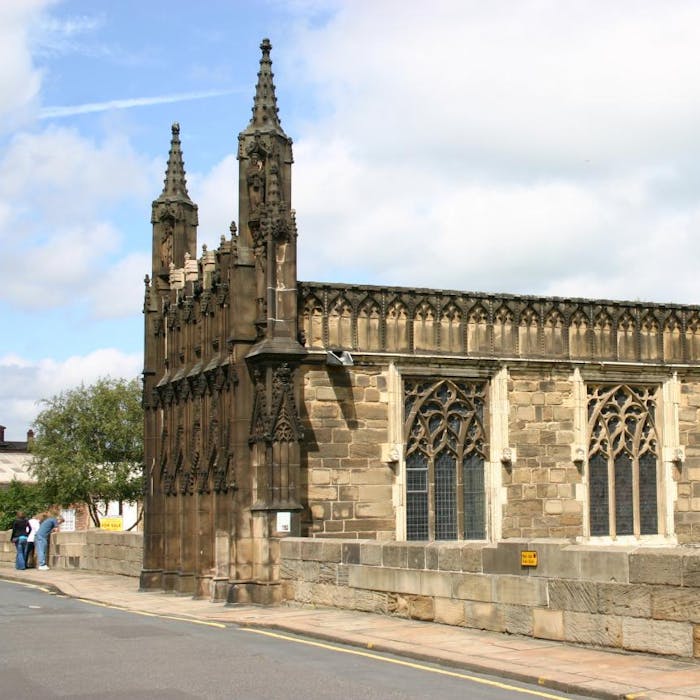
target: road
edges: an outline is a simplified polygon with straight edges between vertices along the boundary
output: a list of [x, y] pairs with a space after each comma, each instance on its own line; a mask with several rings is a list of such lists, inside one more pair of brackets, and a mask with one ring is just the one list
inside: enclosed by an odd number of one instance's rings
[[55, 595], [35, 587], [0, 581], [0, 697], [16, 700], [49, 700], [53, 698], [93, 698], [102, 700], [191, 699], [238, 698], [248, 700], [359, 698], [370, 700], [401, 700], [433, 698], [441, 700], [554, 699], [578, 697], [533, 686], [487, 677], [453, 668], [441, 667], [365, 650], [274, 632], [213, 623], [198, 623], [125, 611]]

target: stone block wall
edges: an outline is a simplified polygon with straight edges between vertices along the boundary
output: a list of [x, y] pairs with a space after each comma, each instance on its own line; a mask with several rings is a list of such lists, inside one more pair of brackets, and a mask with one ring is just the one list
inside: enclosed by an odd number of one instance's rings
[[679, 412], [680, 443], [685, 451], [685, 461], [680, 470], [676, 471], [678, 494], [675, 513], [675, 529], [679, 543], [700, 542], [700, 383], [685, 381], [681, 386]]
[[[116, 532], [97, 530], [62, 532], [53, 534], [50, 539], [49, 566], [59, 569], [77, 569], [138, 577], [141, 571], [143, 558], [143, 537], [140, 533]], [[15, 557], [15, 546], [10, 542], [9, 532], [0, 532], [0, 565], [14, 565]]]
[[[301, 604], [338, 607], [547, 639], [684, 657], [700, 657], [700, 551], [694, 548], [594, 547], [547, 540], [513, 540], [490, 545], [474, 543], [394, 543], [365, 540], [333, 540], [290, 538], [281, 540], [282, 574], [287, 598]], [[520, 567], [520, 551], [537, 550], [539, 561], [537, 568]]]
[[369, 368], [316, 367], [302, 368], [304, 387], [302, 413], [305, 423], [305, 439], [302, 445], [302, 465], [301, 484], [302, 500], [306, 509], [302, 516], [302, 533], [311, 536], [390, 539], [395, 536], [395, 516], [392, 500], [393, 470], [381, 460], [381, 444], [387, 442], [388, 420], [388, 401], [385, 376], [378, 370]]
[[571, 446], [574, 441], [574, 411], [573, 386], [570, 380], [570, 370], [536, 372], [532, 370], [511, 368], [508, 395], [510, 411], [509, 422], [509, 442], [518, 457], [511, 468], [504, 468], [502, 478], [507, 496], [503, 509], [503, 537], [539, 538], [544, 537], [564, 538], [580, 536], [582, 532], [583, 504], [576, 499], [576, 486], [583, 478], [571, 460]]

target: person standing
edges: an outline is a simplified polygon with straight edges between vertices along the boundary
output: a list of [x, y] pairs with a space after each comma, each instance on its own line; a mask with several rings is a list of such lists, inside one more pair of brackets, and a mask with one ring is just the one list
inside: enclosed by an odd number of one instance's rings
[[30, 518], [29, 519], [30, 532], [29, 533], [27, 543], [27, 547], [25, 559], [26, 567], [28, 568], [37, 566], [36, 565], [34, 554], [35, 546], [35, 539], [36, 533], [40, 525], [42, 514], [37, 514]]
[[15, 520], [12, 525], [11, 541], [16, 545], [16, 560], [15, 565], [16, 569], [22, 570], [26, 568], [26, 555], [28, 535], [31, 529], [28, 520], [23, 511], [17, 511]]
[[59, 526], [63, 521], [63, 517], [48, 514], [42, 521], [36, 533], [35, 540], [38, 570], [50, 570], [46, 563], [50, 537], [51, 533], [57, 531]]

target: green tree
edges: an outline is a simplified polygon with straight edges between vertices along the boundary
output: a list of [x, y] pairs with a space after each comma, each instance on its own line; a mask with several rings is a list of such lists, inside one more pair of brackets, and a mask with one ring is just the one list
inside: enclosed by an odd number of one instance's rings
[[10, 529], [15, 518], [17, 511], [24, 511], [28, 517], [48, 509], [52, 504], [46, 497], [41, 487], [37, 484], [20, 482], [13, 479], [6, 488], [0, 489], [0, 530]]
[[38, 416], [33, 427], [35, 432], [30, 470], [48, 499], [53, 503], [65, 506], [81, 502], [87, 505], [91, 518], [98, 528], [100, 523], [98, 504], [113, 501], [134, 501], [139, 497], [141, 489], [141, 465], [143, 458], [143, 419], [140, 384], [137, 379], [129, 381], [120, 379], [102, 378], [90, 386], [82, 385], [41, 401], [46, 407]]

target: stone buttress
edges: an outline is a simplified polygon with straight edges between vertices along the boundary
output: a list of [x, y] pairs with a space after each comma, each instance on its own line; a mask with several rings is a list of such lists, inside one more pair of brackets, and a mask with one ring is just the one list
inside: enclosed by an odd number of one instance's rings
[[223, 236], [217, 250], [196, 255], [197, 208], [187, 193], [178, 124], [174, 125], [163, 194], [153, 203], [152, 276], [146, 278], [144, 395], [145, 417], [145, 467], [144, 471], [145, 547], [141, 586], [237, 602], [273, 603], [280, 600], [279, 551], [275, 538], [280, 511], [291, 532], [298, 532], [300, 451], [301, 429], [297, 367], [306, 350], [297, 341], [296, 225], [291, 205], [292, 144], [279, 123], [268, 40], [264, 40], [251, 122], [239, 136], [239, 230], [231, 223], [230, 237]]

